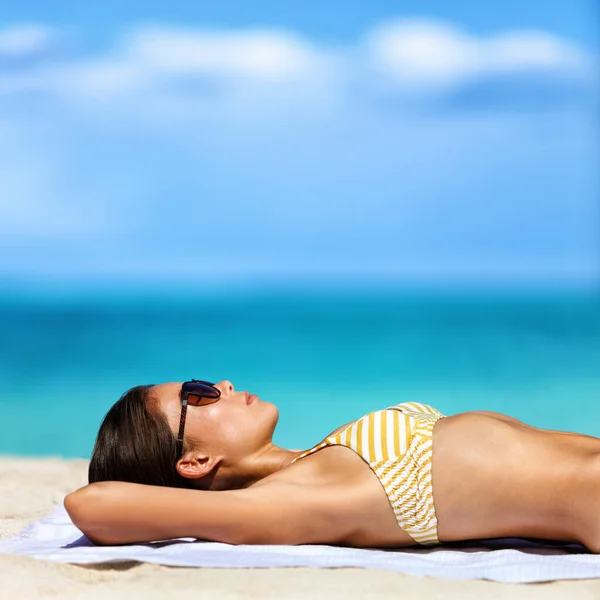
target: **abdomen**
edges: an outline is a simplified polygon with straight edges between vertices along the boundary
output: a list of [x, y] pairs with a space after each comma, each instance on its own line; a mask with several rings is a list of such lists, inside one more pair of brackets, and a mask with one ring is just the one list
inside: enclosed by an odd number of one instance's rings
[[600, 440], [586, 436], [536, 429], [503, 415], [473, 412], [447, 417], [436, 424], [433, 436], [432, 481], [440, 542], [493, 537], [534, 537], [550, 539], [577, 540], [577, 524], [574, 519], [573, 498], [580, 484], [577, 475], [600, 450]]

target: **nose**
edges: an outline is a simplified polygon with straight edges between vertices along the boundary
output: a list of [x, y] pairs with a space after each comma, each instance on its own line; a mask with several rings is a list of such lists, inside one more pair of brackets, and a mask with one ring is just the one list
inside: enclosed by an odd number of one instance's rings
[[214, 386], [220, 391], [222, 396], [226, 396], [234, 392], [234, 387], [232, 383], [227, 380], [223, 380], [218, 383]]

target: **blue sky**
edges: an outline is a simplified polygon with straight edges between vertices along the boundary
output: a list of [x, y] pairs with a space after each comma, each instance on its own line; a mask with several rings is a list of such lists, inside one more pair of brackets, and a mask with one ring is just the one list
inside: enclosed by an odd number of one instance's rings
[[176, 2], [23, 2], [0, 7], [0, 281], [178, 280], [182, 278], [351, 277], [533, 281], [593, 281], [600, 276], [598, 100], [598, 21], [593, 2], [345, 2], [343, 11], [334, 2]]

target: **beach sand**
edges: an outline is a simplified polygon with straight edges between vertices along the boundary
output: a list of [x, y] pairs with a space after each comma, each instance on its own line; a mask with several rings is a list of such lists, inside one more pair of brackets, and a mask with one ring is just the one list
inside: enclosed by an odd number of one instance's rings
[[[359, 569], [319, 569], [311, 568], [243, 569], [174, 568], [133, 562], [116, 565], [80, 566], [36, 560], [25, 556], [0, 554], [0, 600], [24, 600], [31, 598], [87, 599], [91, 600], [131, 598], [135, 595], [149, 600], [168, 597], [181, 599], [209, 599], [214, 600], [276, 598], [307, 598], [311, 600], [339, 598], [361, 600], [370, 598], [389, 599], [481, 599], [527, 598], [531, 599], [600, 598], [600, 579], [582, 581], [519, 585], [480, 581], [456, 581], [433, 578], [408, 576], [386, 571]], [[17, 533], [30, 522], [49, 513], [55, 504], [61, 502], [67, 492], [86, 484], [87, 460], [42, 459], [0, 457], [0, 539]]]

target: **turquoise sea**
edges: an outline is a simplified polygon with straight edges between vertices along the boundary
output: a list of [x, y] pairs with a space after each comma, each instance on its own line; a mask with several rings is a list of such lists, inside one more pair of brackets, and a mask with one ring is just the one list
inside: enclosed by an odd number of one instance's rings
[[89, 457], [97, 428], [105, 412], [124, 390], [136, 384], [200, 378], [212, 380], [230, 379], [238, 389], [246, 389], [279, 406], [281, 416], [274, 442], [292, 448], [309, 447], [341, 424], [370, 411], [410, 399], [430, 403], [446, 414], [475, 409], [498, 410], [542, 427], [573, 430], [600, 436], [600, 295], [589, 292], [469, 293], [413, 292], [398, 289], [317, 291], [295, 290], [195, 292], [171, 288], [166, 292], [73, 294], [5, 293], [0, 299], [0, 454]]

